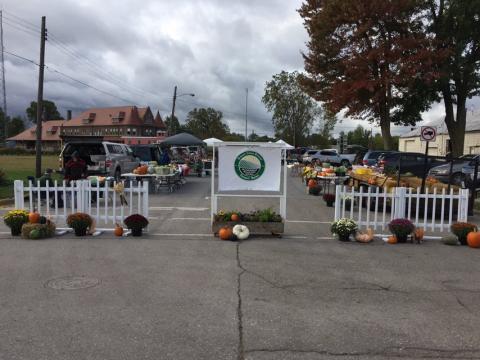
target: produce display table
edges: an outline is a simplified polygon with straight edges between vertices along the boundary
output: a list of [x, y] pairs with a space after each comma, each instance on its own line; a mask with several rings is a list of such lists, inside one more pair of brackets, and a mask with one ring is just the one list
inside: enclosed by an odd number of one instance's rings
[[133, 179], [140, 181], [149, 181], [149, 189], [153, 192], [159, 192], [162, 187], [166, 188], [171, 192], [176, 190], [185, 182], [182, 179], [181, 173], [178, 171], [173, 173], [162, 175], [164, 174], [147, 174], [143, 175], [130, 173], [121, 174], [122, 178]]
[[[323, 191], [323, 194], [335, 194], [335, 186], [343, 184], [351, 177], [347, 175], [344, 176], [316, 176], [317, 180], [321, 182]], [[333, 188], [332, 192], [330, 189]]]

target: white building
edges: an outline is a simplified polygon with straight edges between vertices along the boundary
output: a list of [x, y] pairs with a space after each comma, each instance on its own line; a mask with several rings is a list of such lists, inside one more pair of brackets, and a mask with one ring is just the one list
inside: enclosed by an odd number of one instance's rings
[[[480, 113], [476, 113], [468, 112], [467, 119], [464, 146], [464, 154], [480, 154]], [[433, 124], [427, 124], [437, 127], [437, 134], [436, 141], [429, 144], [429, 155], [445, 156], [449, 150], [449, 144], [450, 140], [446, 126], [443, 121]], [[399, 151], [406, 152], [416, 152], [425, 153], [425, 142], [420, 140], [420, 127], [419, 127], [401, 136], [399, 140]]]

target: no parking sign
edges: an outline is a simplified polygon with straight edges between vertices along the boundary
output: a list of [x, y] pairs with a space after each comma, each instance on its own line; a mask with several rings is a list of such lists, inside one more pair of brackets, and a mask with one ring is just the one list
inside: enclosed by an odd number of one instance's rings
[[421, 141], [435, 141], [436, 139], [437, 130], [436, 127], [430, 126], [422, 126], [421, 129]]

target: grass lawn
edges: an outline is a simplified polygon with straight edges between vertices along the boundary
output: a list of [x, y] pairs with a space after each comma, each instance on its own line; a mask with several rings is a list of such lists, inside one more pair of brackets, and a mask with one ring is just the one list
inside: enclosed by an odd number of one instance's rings
[[[35, 156], [29, 155], [2, 155], [0, 158], [0, 169], [6, 174], [7, 178], [10, 182], [10, 184], [5, 186], [0, 186], [0, 199], [7, 198], [13, 198], [13, 180], [26, 180], [28, 176], [35, 176]], [[42, 158], [42, 174], [47, 167], [55, 170], [58, 169], [58, 156], [52, 155], [44, 155]], [[56, 178], [54, 173], [53, 179], [61, 179], [64, 177]]]

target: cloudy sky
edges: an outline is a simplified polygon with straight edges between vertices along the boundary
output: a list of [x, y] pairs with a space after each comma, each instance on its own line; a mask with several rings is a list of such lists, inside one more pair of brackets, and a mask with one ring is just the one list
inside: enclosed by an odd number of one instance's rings
[[[44, 14], [47, 19], [48, 39], [46, 49], [46, 62], [44, 98], [55, 101], [64, 115], [69, 108], [76, 114], [87, 108], [128, 104], [149, 105], [155, 112], [157, 108], [164, 117], [170, 113], [174, 86], [178, 84], [178, 94], [194, 93], [196, 97], [182, 96], [178, 98], [176, 112], [182, 122], [193, 107], [210, 106], [222, 111], [232, 131], [243, 133], [245, 124], [245, 88], [249, 89], [248, 107], [249, 131], [254, 130], [261, 135], [273, 133], [271, 118], [261, 102], [265, 83], [274, 73], [303, 69], [301, 51], [305, 49], [307, 35], [296, 9], [301, 5], [301, 0], [243, 0], [234, 2], [221, 0], [32, 0], [7, 0], [2, 3], [4, 14], [4, 43], [7, 51], [38, 62], [40, 18]], [[38, 66], [6, 53], [7, 101], [10, 114], [23, 114], [30, 101], [37, 99]], [[443, 111], [442, 106], [435, 106], [424, 118], [428, 120], [441, 118]], [[349, 131], [359, 123], [346, 120], [337, 126], [336, 131]], [[103, 92], [84, 86], [79, 81], [88, 84]], [[407, 129], [393, 129], [394, 134]]]

